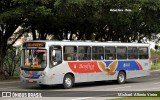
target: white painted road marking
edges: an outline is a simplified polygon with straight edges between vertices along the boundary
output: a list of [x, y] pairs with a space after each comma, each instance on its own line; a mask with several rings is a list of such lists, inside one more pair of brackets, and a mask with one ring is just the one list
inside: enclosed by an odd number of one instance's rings
[[19, 87], [4, 87], [6, 88], [0, 88], [1, 89], [13, 89], [14, 88], [14, 89]]
[[160, 82], [156, 82], [158, 83], [153, 83], [156, 84], [160, 84]]
[[117, 87], [112, 89], [122, 89], [131, 87], [133, 86], [124, 86], [122, 87]]
[[156, 90], [160, 90], [160, 86], [159, 88], [151, 88], [139, 90], [134, 90], [137, 91], [151, 91]]
[[71, 100], [82, 100], [94, 98], [95, 97], [85, 97], [83, 98], [82, 98], [70, 99]]

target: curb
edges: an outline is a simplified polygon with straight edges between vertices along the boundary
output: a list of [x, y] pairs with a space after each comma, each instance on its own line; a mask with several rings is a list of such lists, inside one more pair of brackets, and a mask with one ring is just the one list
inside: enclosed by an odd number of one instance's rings
[[17, 83], [21, 81], [3, 81], [5, 82], [0, 82], [0, 84], [8, 84]]
[[0, 80], [0, 84], [7, 83], [11, 83], [20, 82], [20, 79], [7, 79], [9, 80], [5, 79], [7, 80]]
[[160, 71], [160, 70], [151, 70], [151, 72], [155, 72]]

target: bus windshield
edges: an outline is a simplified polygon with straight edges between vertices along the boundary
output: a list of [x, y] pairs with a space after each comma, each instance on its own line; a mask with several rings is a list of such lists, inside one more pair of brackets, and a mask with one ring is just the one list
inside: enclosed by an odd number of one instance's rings
[[32, 69], [44, 69], [46, 67], [47, 63], [47, 56], [46, 58], [47, 54], [47, 50], [43, 49], [24, 49], [23, 52], [24, 55], [22, 56], [24, 57], [23, 62], [23, 68]]

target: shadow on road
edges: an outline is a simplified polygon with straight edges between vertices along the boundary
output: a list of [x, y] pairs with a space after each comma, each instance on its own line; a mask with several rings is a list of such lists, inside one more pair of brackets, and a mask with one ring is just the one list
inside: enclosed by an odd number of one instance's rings
[[[77, 88], [93, 87], [102, 86], [106, 86], [109, 85], [107, 86], [113, 85], [111, 86], [116, 85], [120, 85], [122, 84], [118, 84], [114, 82], [110, 81], [98, 81], [96, 82], [90, 82], [80, 83], [76, 83], [74, 87], [72, 88], [76, 89], [75, 88], [79, 89]], [[31, 84], [33, 83], [30, 84], [20, 83], [20, 87], [23, 89], [32, 90], [43, 90], [41, 91], [46, 90], [64, 90], [62, 87], [62, 85], [52, 85], [45, 88], [41, 88], [38, 84]], [[142, 81], [142, 77], [140, 78], [135, 78], [126, 80], [125, 84], [140, 83], [145, 83], [147, 81], [147, 77], [143, 77], [143, 79]]]

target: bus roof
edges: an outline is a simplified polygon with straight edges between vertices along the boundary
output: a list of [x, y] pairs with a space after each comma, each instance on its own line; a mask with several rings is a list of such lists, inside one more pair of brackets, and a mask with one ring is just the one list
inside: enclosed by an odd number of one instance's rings
[[35, 40], [31, 41], [28, 42], [43, 42], [47, 45], [49, 46], [52, 45], [60, 45], [65, 46], [63, 45], [74, 46], [142, 46], [143, 48], [143, 46], [147, 47], [145, 46], [149, 47], [151, 45], [148, 43], [130, 43], [116, 42], [112, 41], [114, 42], [109, 41], [107, 42], [102, 42], [92, 41], [94, 42], [90, 41], [68, 41], [70, 40], [62, 41], [54, 41], [40, 40]]

